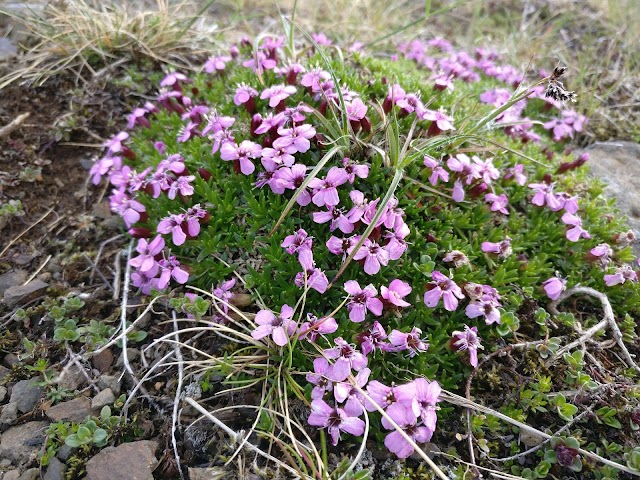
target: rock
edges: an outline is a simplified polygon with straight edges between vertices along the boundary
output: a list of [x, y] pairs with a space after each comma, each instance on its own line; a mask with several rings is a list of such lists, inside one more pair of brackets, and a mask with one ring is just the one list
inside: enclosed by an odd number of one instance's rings
[[19, 480], [36, 480], [40, 477], [40, 472], [38, 468], [31, 468], [23, 472], [18, 479]]
[[105, 373], [109, 371], [114, 359], [113, 354], [110, 349], [107, 349], [93, 356], [92, 361], [94, 367], [98, 369], [101, 373]]
[[628, 217], [630, 225], [636, 232], [638, 237], [640, 233], [640, 144], [626, 141], [617, 141], [613, 142], [597, 142], [587, 150], [590, 156], [588, 163], [591, 173], [607, 183], [605, 194], [612, 198], [616, 198], [618, 206]]
[[0, 469], [4, 470], [3, 471], [8, 468], [11, 464], [11, 461], [7, 459], [2, 459], [4, 460], [0, 460]]
[[45, 475], [43, 476], [43, 480], [65, 480], [66, 465], [59, 460], [55, 456], [49, 460], [49, 464], [46, 471]]
[[[131, 362], [135, 360], [139, 357], [140, 353], [138, 349], [132, 348], [127, 348], [127, 355], [129, 362]], [[125, 366], [124, 365], [124, 352], [122, 352], [118, 358], [117, 363], [116, 361], [116, 366], [121, 367]]]
[[8, 38], [4, 38], [0, 37], [0, 62], [8, 60], [16, 56], [18, 51], [16, 44], [12, 40]]
[[3, 402], [7, 394], [7, 388], [3, 386], [0, 386], [0, 403]]
[[77, 365], [73, 364], [64, 370], [60, 378], [58, 383], [61, 388], [73, 391], [78, 389], [86, 384], [87, 380], [85, 372]]
[[10, 426], [14, 425], [17, 421], [18, 411], [18, 406], [16, 402], [10, 403], [4, 406], [0, 409], [0, 431], [4, 431]]
[[82, 422], [87, 416], [91, 415], [91, 402], [88, 398], [81, 396], [80, 397], [49, 407], [45, 412], [48, 418], [54, 422], [61, 421], [78, 422]]
[[12, 353], [6, 354], [3, 361], [6, 366], [11, 367], [20, 363], [20, 359], [17, 354]]
[[20, 476], [20, 471], [18, 470], [11, 470], [6, 472], [2, 478], [2, 480], [19, 480]]
[[11, 391], [10, 403], [17, 403], [18, 410], [23, 413], [27, 413], [33, 410], [33, 409], [43, 396], [45, 391], [43, 387], [35, 384], [42, 379], [36, 378], [25, 380], [21, 380], [14, 385]]
[[[10, 370], [4, 366], [0, 365], [0, 383], [2, 383], [5, 378], [10, 372]], [[6, 356], [5, 359], [6, 361]]]
[[66, 462], [77, 450], [77, 448], [69, 446], [70, 445], [64, 444], [58, 449], [57, 456], [56, 454], [57, 458], [64, 462]]
[[102, 450], [86, 463], [87, 480], [154, 480], [152, 473], [158, 462], [155, 457], [155, 453], [158, 447], [157, 442], [151, 441], [139, 441], [123, 444], [117, 447], [107, 447]]
[[113, 391], [109, 388], [103, 390], [92, 399], [91, 404], [91, 408], [98, 411], [107, 405], [111, 405], [115, 400], [115, 396]]
[[14, 465], [20, 465], [27, 464], [35, 459], [45, 439], [45, 430], [50, 423], [41, 421], [33, 421], [25, 424], [12, 427], [3, 433], [0, 439], [0, 458], [6, 458], [11, 460]]
[[99, 389], [105, 389], [110, 388], [115, 395], [119, 395], [121, 389], [121, 385], [119, 380], [117, 376], [106, 375], [102, 375], [98, 378], [97, 385]]
[[8, 288], [21, 285], [27, 280], [28, 276], [28, 272], [24, 270], [18, 269], [0, 275], [0, 294], [4, 296], [4, 294]]
[[49, 285], [41, 280], [36, 279], [25, 285], [12, 286], [4, 292], [4, 302], [11, 307], [26, 303], [44, 294]]

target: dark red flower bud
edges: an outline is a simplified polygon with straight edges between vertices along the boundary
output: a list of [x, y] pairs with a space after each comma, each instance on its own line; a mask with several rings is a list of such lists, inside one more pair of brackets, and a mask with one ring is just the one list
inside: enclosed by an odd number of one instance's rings
[[481, 182], [469, 190], [469, 195], [474, 198], [476, 198], [480, 196], [485, 193], [488, 189], [489, 188], [487, 184], [485, 182]]
[[130, 229], [129, 228], [128, 233], [134, 238], [149, 238], [152, 236], [152, 232], [150, 229], [143, 227], [134, 227]]
[[198, 173], [207, 183], [212, 176], [211, 172], [203, 168], [200, 168], [196, 171], [198, 171]]
[[371, 131], [372, 126], [370, 121], [365, 115], [365, 117], [361, 119], [360, 123], [362, 127], [364, 132], [368, 133], [372, 132]]
[[262, 116], [258, 113], [256, 113], [252, 118], [250, 125], [250, 133], [253, 137], [258, 135], [254, 131], [261, 125], [262, 121]]
[[127, 146], [123, 145], [122, 148], [122, 153], [125, 158], [132, 160], [136, 158], [136, 154]]
[[543, 182], [549, 184], [553, 183], [553, 178], [551, 174], [550, 173], [546, 173], [543, 177]]
[[431, 137], [439, 135], [442, 131], [439, 127], [438, 128], [437, 122], [433, 121], [432, 122], [427, 132], [427, 137]]

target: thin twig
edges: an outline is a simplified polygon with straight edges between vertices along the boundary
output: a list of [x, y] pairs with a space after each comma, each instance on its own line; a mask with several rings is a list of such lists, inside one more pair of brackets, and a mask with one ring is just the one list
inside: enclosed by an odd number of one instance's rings
[[48, 211], [34, 223], [27, 228], [23, 231], [16, 237], [12, 239], [9, 243], [0, 253], [1, 258], [5, 252], [18, 240], [29, 231], [38, 224], [42, 221], [54, 210], [55, 206], [51, 206]]
[[40, 272], [47, 264], [51, 259], [53, 255], [49, 255], [36, 271], [34, 272], [28, 280], [23, 283], [23, 285], [26, 285], [32, 281]]
[[179, 420], [179, 407], [183, 381], [183, 358], [180, 347], [180, 341], [178, 331], [179, 330], [175, 311], [172, 311], [173, 325], [176, 344], [173, 346], [178, 367], [178, 381], [174, 401], [172, 419], [171, 435], [175, 459], [181, 480], [184, 480], [184, 475], [182, 469], [176, 438], [176, 432]]
[[8, 124], [0, 129], [0, 139], [8, 136], [15, 130], [30, 116], [30, 112], [28, 112], [21, 114]]

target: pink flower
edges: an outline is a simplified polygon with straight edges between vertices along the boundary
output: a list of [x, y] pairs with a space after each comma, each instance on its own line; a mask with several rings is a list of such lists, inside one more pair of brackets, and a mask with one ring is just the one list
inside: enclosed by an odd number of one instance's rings
[[573, 228], [568, 229], [566, 233], [566, 238], [571, 241], [575, 242], [579, 241], [581, 237], [587, 239], [591, 238], [589, 233], [581, 227], [582, 222], [580, 218], [567, 212], [562, 216], [562, 221], [566, 224], [572, 226]]
[[505, 239], [501, 241], [496, 243], [488, 242], [483, 242], [481, 245], [481, 250], [486, 253], [490, 253], [497, 254], [499, 258], [506, 258], [511, 255], [512, 251], [511, 244], [511, 237], [505, 237]]
[[161, 253], [165, 246], [164, 239], [158, 234], [154, 239], [148, 242], [143, 238], [139, 239], [136, 250], [140, 255], [131, 259], [128, 263], [135, 268], [151, 277], [155, 277], [158, 271], [158, 265], [155, 259], [155, 257]]
[[333, 333], [337, 330], [338, 326], [336, 320], [332, 317], [323, 317], [319, 319], [313, 314], [307, 313], [307, 321], [302, 324], [299, 329], [299, 339], [305, 339], [311, 342], [316, 342], [318, 335]]
[[344, 283], [344, 290], [352, 297], [347, 305], [350, 320], [354, 322], [362, 322], [365, 318], [366, 310], [372, 311], [370, 312], [379, 317], [382, 314], [383, 304], [377, 297], [377, 289], [371, 284], [362, 289], [357, 281], [351, 280]]
[[314, 263], [313, 268], [300, 272], [295, 276], [294, 283], [297, 287], [302, 288], [306, 287], [315, 289], [317, 291], [322, 294], [326, 291], [329, 283], [325, 273], [318, 268], [316, 268]]
[[244, 104], [248, 102], [254, 97], [258, 95], [257, 91], [251, 87], [245, 84], [240, 84], [237, 88], [234, 97], [234, 104], [238, 106]]
[[367, 178], [369, 174], [369, 166], [367, 165], [359, 164], [349, 158], [345, 157], [342, 161], [343, 167], [348, 176], [349, 183], [353, 184], [356, 176], [360, 178]]
[[388, 265], [389, 259], [389, 252], [375, 242], [373, 242], [368, 239], [367, 238], [363, 244], [354, 256], [354, 260], [359, 260], [364, 259], [364, 270], [368, 275], [373, 275], [379, 272], [382, 265]]
[[412, 358], [419, 353], [427, 351], [428, 347], [428, 343], [420, 337], [422, 330], [414, 326], [409, 333], [404, 333], [394, 329], [389, 335], [388, 339], [391, 345], [389, 351], [397, 352], [407, 350], [409, 350], [408, 356]]
[[232, 60], [230, 56], [219, 56], [217, 57], [212, 57], [208, 59], [204, 65], [204, 69], [206, 73], [220, 72], [224, 71], [227, 63]]
[[626, 281], [637, 282], [638, 278], [636, 272], [631, 269], [628, 265], [624, 265], [624, 266], [617, 268], [614, 274], [604, 275], [605, 284], [610, 287], [619, 284], [624, 284]]
[[477, 327], [470, 327], [465, 324], [464, 331], [453, 331], [452, 346], [459, 351], [468, 351], [470, 363], [472, 367], [476, 368], [478, 364], [478, 355], [477, 350], [485, 348], [480, 344], [480, 340], [477, 334]]
[[354, 122], [358, 122], [363, 119], [366, 115], [367, 111], [367, 107], [360, 98], [355, 98], [352, 102], [346, 103], [346, 112], [349, 120]]
[[258, 51], [255, 55], [255, 57], [242, 63], [243, 66], [249, 68], [253, 69], [254, 72], [262, 72], [265, 70], [271, 70], [276, 67], [277, 63], [274, 59], [268, 57], [262, 51]]
[[468, 257], [462, 252], [458, 250], [449, 251], [443, 259], [444, 262], [450, 262], [454, 264], [455, 268], [459, 268], [466, 265], [470, 264]]
[[351, 373], [351, 370], [359, 371], [367, 366], [367, 359], [363, 354], [356, 350], [354, 345], [347, 343], [342, 337], [338, 337], [333, 341], [337, 346], [323, 351], [324, 356], [329, 359], [335, 359], [335, 363], [331, 367], [329, 378], [332, 380], [338, 382], [344, 381]]
[[553, 193], [553, 184], [551, 185], [545, 183], [539, 184], [529, 184], [529, 188], [535, 189], [535, 193], [531, 201], [531, 203], [538, 206], [543, 206], [546, 204], [553, 211], [560, 211], [564, 206], [564, 201], [561, 197], [557, 196]]
[[543, 282], [543, 286], [545, 291], [547, 295], [550, 299], [555, 301], [560, 297], [561, 293], [566, 290], [566, 286], [567, 280], [562, 278], [557, 277], [553, 277]]
[[525, 185], [526, 181], [527, 181], [527, 177], [524, 173], [524, 164], [518, 164], [514, 167], [507, 169], [503, 178], [506, 180], [514, 178], [517, 184], [521, 186]]
[[107, 149], [107, 155], [114, 153], [118, 153], [122, 152], [123, 146], [122, 144], [129, 138], [129, 133], [122, 131], [115, 135], [110, 139], [105, 142], [104, 145]]
[[336, 446], [340, 439], [340, 432], [343, 431], [358, 436], [363, 435], [365, 427], [364, 421], [358, 418], [350, 416], [342, 409], [330, 407], [327, 403], [320, 399], [312, 400], [311, 407], [311, 413], [308, 419], [309, 425], [326, 428], [332, 439], [332, 445]]
[[343, 259], [347, 256], [351, 249], [355, 246], [358, 241], [358, 236], [346, 237], [341, 239], [337, 237], [333, 236], [325, 243], [330, 252], [336, 255], [342, 255]]
[[186, 216], [183, 214], [173, 214], [162, 219], [158, 224], [157, 231], [162, 234], [166, 234], [171, 233], [174, 245], [179, 246], [185, 242], [187, 237], [183, 229], [183, 225], [186, 221]]
[[340, 202], [337, 187], [344, 184], [348, 181], [348, 177], [344, 169], [336, 167], [332, 167], [329, 171], [325, 179], [320, 179], [316, 178], [312, 179], [309, 185], [314, 191], [312, 199], [313, 203], [318, 206], [335, 206]]
[[114, 189], [113, 194], [109, 197], [110, 209], [121, 216], [128, 229], [142, 218], [141, 215], [146, 212], [146, 208], [139, 202], [131, 198], [124, 193]]
[[331, 367], [327, 359], [323, 357], [315, 358], [313, 362], [314, 368], [314, 373], [310, 373], [306, 374], [306, 380], [314, 385], [311, 394], [311, 400], [320, 399], [324, 396], [325, 392], [332, 391], [333, 389], [333, 383], [329, 377]]
[[[334, 385], [334, 397], [338, 403], [346, 402], [344, 406], [344, 410], [349, 416], [358, 417], [364, 413], [364, 397], [355, 386], [346, 382], [339, 382]], [[360, 388], [364, 388], [368, 381], [371, 372], [369, 368], [364, 368], [356, 375], [355, 380], [356, 385]]]
[[287, 252], [292, 255], [296, 253], [298, 254], [298, 259], [304, 269], [308, 270], [312, 269], [314, 264], [313, 259], [312, 245], [313, 237], [309, 237], [307, 233], [304, 229], [300, 229], [293, 234], [286, 237], [280, 246], [285, 248]]
[[247, 140], [245, 140], [239, 145], [229, 142], [223, 144], [220, 149], [220, 155], [222, 160], [229, 161], [239, 160], [241, 172], [245, 175], [249, 175], [253, 173], [256, 168], [250, 159], [254, 159], [260, 157], [262, 150], [262, 146]]
[[612, 257], [614, 253], [610, 246], [606, 242], [598, 245], [590, 250], [590, 255], [598, 259], [602, 267], [602, 268], [606, 269], [610, 261], [610, 257]]
[[425, 109], [423, 114], [420, 117], [421, 119], [426, 120], [430, 120], [436, 124], [439, 130], [444, 131], [451, 130], [455, 130], [452, 122], [454, 118], [447, 116], [442, 109], [436, 111]]
[[471, 319], [484, 316], [487, 324], [500, 323], [501, 314], [497, 307], [502, 306], [498, 301], [500, 296], [495, 296], [488, 294], [483, 294], [478, 298], [474, 298], [467, 306], [464, 313]]
[[[375, 405], [372, 403], [374, 402], [384, 410], [388, 409], [391, 405], [395, 404], [399, 401], [397, 397], [398, 397], [400, 387], [393, 384], [389, 387], [376, 380], [369, 382], [367, 388], [367, 392], [372, 401], [365, 400], [365, 407], [367, 411], [372, 412], [377, 410]], [[410, 408], [411, 401], [403, 403], [403, 406]]]
[[357, 335], [357, 340], [360, 344], [364, 355], [367, 355], [377, 349], [384, 351], [388, 350], [390, 345], [385, 340], [388, 338], [383, 326], [377, 321], [374, 322], [370, 329]]
[[332, 41], [323, 33], [313, 33], [312, 36], [314, 42], [321, 46], [328, 46], [332, 44]]
[[272, 109], [276, 107], [287, 98], [292, 95], [296, 93], [296, 87], [289, 85], [275, 85], [263, 91], [260, 96], [261, 99], [269, 99], [269, 105]]
[[409, 307], [411, 304], [401, 299], [409, 294], [410, 294], [412, 290], [411, 286], [407, 283], [398, 279], [394, 279], [390, 284], [388, 288], [382, 285], [381, 290], [381, 297], [391, 304], [400, 307]]
[[343, 233], [347, 234], [352, 233], [354, 229], [354, 224], [345, 216], [344, 209], [333, 207], [329, 207], [327, 211], [313, 212], [313, 219], [315, 223], [322, 223], [331, 222], [330, 227], [330, 231], [334, 231], [338, 227]]
[[442, 167], [441, 162], [425, 154], [424, 159], [424, 165], [432, 170], [431, 175], [429, 179], [430, 183], [434, 186], [438, 183], [438, 179], [442, 179], [445, 183], [449, 181], [449, 172]]
[[304, 74], [301, 79], [301, 85], [310, 88], [314, 91], [319, 88], [320, 83], [327, 81], [331, 78], [331, 74], [328, 72], [323, 70], [319, 67], [315, 67], [315, 68]]
[[220, 286], [213, 289], [212, 292], [214, 297], [214, 301], [217, 302], [219, 301], [221, 305], [220, 307], [223, 312], [227, 315], [230, 304], [229, 301], [234, 297], [234, 293], [230, 291], [235, 285], [236, 281], [235, 278], [230, 279], [230, 280], [223, 282]]
[[189, 183], [195, 181], [195, 176], [181, 176], [171, 183], [167, 191], [167, 195], [169, 199], [174, 199], [178, 193], [184, 197], [193, 195], [194, 191], [194, 187]]
[[160, 277], [158, 278], [157, 287], [160, 289], [164, 289], [168, 284], [172, 277], [178, 284], [185, 284], [188, 280], [189, 276], [188, 272], [180, 268], [180, 263], [175, 256], [169, 256], [169, 259], [161, 259], [158, 263], [160, 267], [161, 271]]
[[491, 208], [490, 206], [491, 211], [498, 211], [506, 215], [509, 215], [509, 212], [506, 207], [508, 206], [508, 199], [506, 195], [502, 194], [498, 196], [492, 193], [485, 195], [485, 202], [491, 203]]
[[122, 158], [118, 156], [115, 157], [107, 156], [95, 162], [89, 172], [92, 177], [92, 182], [95, 186], [99, 184], [103, 176], [107, 175], [111, 176], [122, 169]]
[[385, 237], [388, 241], [384, 248], [389, 254], [389, 259], [394, 261], [399, 259], [408, 248], [408, 244], [405, 239], [410, 233], [409, 227], [404, 222], [395, 228], [393, 232], [389, 232], [385, 234]]
[[456, 180], [453, 187], [452, 196], [453, 200], [457, 202], [461, 202], [464, 200], [465, 196], [465, 191], [462, 183], [460, 180]]
[[311, 125], [307, 124], [303, 124], [289, 128], [279, 127], [277, 133], [281, 136], [273, 142], [273, 148], [279, 149], [283, 149], [288, 153], [292, 155], [296, 153], [306, 153], [310, 148], [310, 139], [316, 135], [316, 129]]
[[292, 308], [285, 304], [282, 307], [280, 315], [277, 318], [270, 310], [261, 310], [256, 314], [255, 321], [258, 326], [251, 334], [254, 339], [258, 340], [267, 336], [271, 336], [275, 344], [281, 347], [287, 344], [289, 338], [296, 330], [296, 322], [292, 319], [294, 312]]
[[167, 74], [160, 84], [161, 87], [170, 86], [174, 87], [180, 85], [180, 83], [191, 83], [192, 81], [183, 74], [178, 72], [174, 72]]
[[442, 390], [438, 382], [434, 381], [430, 382], [423, 378], [419, 377], [408, 384], [398, 387], [397, 398], [400, 403], [406, 405], [410, 404], [415, 416], [421, 418], [424, 424], [431, 432], [435, 431], [437, 419], [436, 410], [436, 405]]
[[440, 271], [432, 271], [432, 278], [435, 283], [431, 283], [432, 288], [424, 293], [424, 301], [426, 305], [433, 308], [437, 306], [441, 298], [444, 297], [444, 306], [447, 311], [456, 311], [458, 304], [458, 299], [463, 299], [464, 296], [460, 288], [450, 278], [445, 276]]
[[[296, 189], [302, 185], [306, 176], [307, 167], [302, 164], [296, 164], [289, 168], [287, 167], [278, 169], [277, 176], [284, 182], [286, 187], [290, 189]], [[311, 193], [306, 189], [304, 189], [297, 198], [297, 203], [301, 206], [305, 206], [311, 203]]]
[[[393, 420], [414, 442], [419, 443], [427, 442], [431, 439], [433, 432], [425, 426], [421, 426], [417, 424], [417, 419], [412, 410], [400, 404], [394, 404], [387, 409], [387, 413]], [[384, 443], [387, 448], [399, 458], [403, 459], [408, 457], [414, 452], [414, 448], [395, 428], [384, 416], [382, 422], [383, 426], [389, 430], [394, 429], [394, 431], [388, 434], [385, 438]]]

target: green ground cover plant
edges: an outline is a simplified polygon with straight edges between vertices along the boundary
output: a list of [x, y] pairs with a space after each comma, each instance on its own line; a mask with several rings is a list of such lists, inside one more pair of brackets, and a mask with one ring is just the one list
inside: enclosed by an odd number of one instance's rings
[[[213, 347], [187, 347], [202, 359], [178, 362], [191, 378], [207, 380], [215, 372], [229, 390], [257, 389], [261, 395], [252, 429], [284, 451], [289, 469], [306, 478], [328, 478], [330, 447], [342, 442], [358, 451], [350, 468], [337, 470], [341, 479], [354, 468], [369, 440], [402, 459], [418, 454], [440, 478], [470, 478], [481, 468], [499, 468], [525, 478], [571, 478], [577, 470], [602, 479], [637, 474], [638, 389], [632, 383], [640, 371], [635, 360], [640, 293], [632, 234], [610, 201], [601, 198], [602, 185], [586, 177], [587, 154], [575, 155], [567, 145], [588, 120], [572, 109], [571, 70], [551, 64], [546, 71], [519, 71], [485, 49], [465, 53], [440, 38], [403, 43], [394, 59], [366, 55], [357, 42], [342, 50], [321, 33], [296, 41], [291, 26], [284, 37], [263, 35], [232, 47], [228, 54], [210, 58], [195, 76], [172, 71], [159, 80], [159, 97], [130, 113], [127, 129], [112, 138], [90, 174], [95, 185], [107, 177], [113, 189], [109, 202], [137, 243], [130, 262], [132, 285], [155, 300], [168, 295], [182, 327], [160, 340], [184, 347], [196, 336], [217, 337]], [[494, 400], [495, 414], [468, 414], [463, 428], [451, 392]], [[514, 434], [526, 431], [503, 420], [520, 422], [541, 421], [550, 433], [528, 453]], [[468, 462], [443, 473], [419, 446], [430, 441], [449, 449], [443, 456]], [[480, 371], [483, 364], [502, 355], [524, 364], [508, 378], [500, 371]], [[590, 421], [613, 433], [612, 444], [586, 427]], [[288, 403], [295, 400], [303, 406], [296, 414]], [[277, 432], [287, 432], [291, 440], [284, 444]]]

